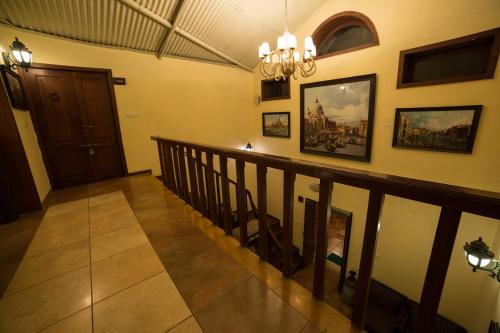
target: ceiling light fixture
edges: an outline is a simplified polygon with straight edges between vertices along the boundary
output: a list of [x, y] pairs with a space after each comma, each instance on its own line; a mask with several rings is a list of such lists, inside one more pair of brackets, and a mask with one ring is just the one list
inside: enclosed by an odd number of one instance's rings
[[263, 76], [268, 79], [285, 80], [292, 76], [297, 80], [299, 71], [302, 77], [307, 77], [312, 75], [316, 72], [316, 67], [314, 59], [316, 55], [316, 48], [311, 37], [306, 37], [304, 44], [304, 52], [301, 56], [297, 49], [297, 40], [295, 35], [289, 33], [287, 23], [287, 10], [288, 12], [287, 0], [285, 0], [284, 34], [277, 39], [277, 48], [271, 52], [269, 43], [265, 42], [259, 47], [259, 58], [262, 60], [260, 69]]
[[473, 272], [476, 272], [476, 270], [483, 270], [489, 272], [491, 277], [497, 279], [500, 283], [500, 263], [494, 259], [494, 253], [489, 250], [489, 246], [484, 242], [480, 236], [477, 241], [475, 240], [469, 243], [466, 243], [464, 247], [466, 259], [467, 259], [468, 263], [472, 268]]
[[3, 61], [6, 66], [10, 68], [15, 69], [16, 66], [20, 66], [26, 70], [30, 65], [32, 61], [32, 52], [28, 50], [28, 49], [16, 36], [10, 47], [12, 53], [13, 59], [10, 54], [6, 52], [2, 52]]

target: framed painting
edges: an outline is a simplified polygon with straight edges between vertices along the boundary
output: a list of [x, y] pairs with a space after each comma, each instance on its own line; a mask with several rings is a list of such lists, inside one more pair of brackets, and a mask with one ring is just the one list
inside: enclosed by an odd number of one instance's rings
[[290, 112], [271, 112], [267, 113], [262, 113], [262, 124], [263, 136], [290, 138]]
[[300, 95], [301, 101], [300, 152], [370, 162], [371, 150], [376, 82], [376, 74], [366, 75], [312, 83], [300, 85]]
[[8, 93], [9, 99], [13, 108], [24, 110], [28, 110], [28, 107], [24, 92], [19, 75], [5, 66], [0, 66], [0, 70], [4, 84]]
[[396, 110], [394, 130], [393, 135], [393, 147], [400, 147], [417, 149], [465, 153], [471, 153], [472, 151], [480, 116], [482, 109], [482, 105], [473, 105], [469, 106], [432, 107], [410, 108], [397, 108]]

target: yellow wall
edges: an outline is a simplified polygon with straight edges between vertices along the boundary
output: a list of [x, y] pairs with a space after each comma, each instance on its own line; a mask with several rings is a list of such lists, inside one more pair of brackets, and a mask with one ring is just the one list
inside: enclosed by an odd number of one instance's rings
[[115, 90], [123, 142], [129, 172], [152, 168], [155, 174], [159, 174], [159, 165], [155, 143], [148, 138], [154, 134], [172, 138], [211, 143], [231, 147], [239, 147], [248, 141], [253, 132], [252, 109], [253, 105], [252, 82], [252, 74], [237, 68], [179, 59], [169, 58], [157, 59], [155, 55], [103, 47], [99, 47], [46, 36], [21, 30], [0, 26], [0, 45], [6, 46], [17, 36], [26, 44], [33, 53], [33, 62], [86, 67], [111, 68], [113, 76], [126, 77], [127, 86], [115, 86]]
[[[262, 102], [255, 111], [255, 123], [260, 124], [262, 112], [291, 111], [291, 139], [262, 138], [260, 125], [256, 126], [254, 142], [258, 151], [350, 167], [500, 192], [500, 156], [498, 146], [500, 139], [500, 79], [497, 71], [494, 79], [396, 90], [399, 51], [494, 28], [500, 25], [500, 3], [496, 0], [393, 1], [347, 0], [330, 0], [318, 9], [295, 31], [301, 49], [304, 36], [312, 34], [319, 24], [332, 15], [344, 11], [358, 11], [369, 17], [375, 23], [381, 45], [317, 61], [317, 73], [312, 77], [291, 82], [291, 100]], [[367, 163], [303, 154], [299, 152], [300, 111], [300, 84], [305, 83], [360, 75], [377, 73], [377, 80], [372, 155], [372, 161]], [[439, 214], [438, 208], [392, 197], [386, 197], [381, 222], [374, 272], [376, 278], [414, 299], [419, 299]], [[484, 104], [473, 153], [469, 155], [391, 148], [395, 107], [444, 106]], [[498, 227], [498, 221], [463, 214], [439, 311], [446, 316], [464, 325], [473, 332], [487, 331], [487, 321], [475, 321], [483, 283], [488, 277], [482, 272], [472, 274], [463, 257], [462, 244], [481, 235], [489, 245], [493, 243]], [[368, 195], [366, 191], [335, 184], [332, 205], [354, 212], [348, 267], [358, 270]], [[296, 201], [294, 242], [299, 245], [302, 239], [304, 206]], [[298, 176], [295, 194], [317, 199], [317, 194], [310, 191], [307, 186], [315, 180]], [[269, 198], [269, 207], [273, 215], [281, 216], [282, 196], [278, 194]], [[274, 171], [268, 178], [270, 188], [282, 188], [282, 174]], [[259, 95], [261, 75], [257, 69], [254, 76], [254, 92]], [[498, 292], [498, 284], [492, 286]]]
[[[14, 116], [23, 145], [34, 180], [40, 200], [43, 202], [51, 188], [50, 182], [44, 165], [39, 145], [38, 144], [29, 112], [16, 109], [12, 109]], [[0, 39], [0, 52], [5, 51], [8, 47], [9, 44]], [[0, 88], [4, 89], [3, 83]]]

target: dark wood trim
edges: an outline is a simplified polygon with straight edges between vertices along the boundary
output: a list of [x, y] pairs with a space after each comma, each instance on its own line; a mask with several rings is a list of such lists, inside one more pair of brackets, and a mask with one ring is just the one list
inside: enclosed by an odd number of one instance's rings
[[175, 177], [177, 186], [176, 187], [176, 192], [179, 196], [179, 197], [183, 198], [183, 195], [184, 191], [182, 185], [180, 172], [179, 161], [179, 157], [177, 144], [172, 144], [174, 145], [171, 145], [173, 160]]
[[193, 205], [192, 206], [201, 211], [199, 207], [199, 203], [198, 188], [196, 181], [196, 172], [193, 155], [193, 151], [191, 147], [187, 147], [186, 150], [188, 167], [189, 181], [191, 192], [190, 191], [191, 197], [191, 201]]
[[421, 295], [416, 324], [413, 332], [417, 333], [422, 332], [431, 332], [433, 328], [443, 289], [459, 225], [461, 216], [461, 211], [444, 208], [441, 211], [438, 224], [435, 235], [424, 284]]
[[229, 184], [228, 177], [227, 158], [223, 156], [220, 156], [219, 159], [221, 179], [222, 195], [223, 199], [223, 224], [226, 235], [232, 235], [232, 211], [231, 206]]
[[261, 100], [262, 102], [269, 101], [286, 99], [290, 99], [291, 94], [290, 93], [290, 79], [286, 80], [287, 84], [287, 94], [282, 96], [272, 97], [264, 97], [264, 85], [267, 83], [277, 82], [276, 80], [272, 79], [263, 79], [265, 80], [261, 80]]
[[166, 146], [164, 146], [164, 153], [166, 153], [166, 160], [167, 166], [166, 168], [169, 181], [170, 185], [170, 190], [176, 193], [177, 193], [177, 188], [175, 172], [174, 165], [174, 161], [172, 155], [172, 146], [170, 143], [166, 143]]
[[203, 216], [208, 216], [208, 209], [207, 200], [205, 192], [205, 184], [204, 179], [205, 179], [203, 170], [202, 151], [198, 149], [195, 149], [196, 163], [197, 174], [198, 182], [198, 188], [200, 203], [201, 212]]
[[[495, 71], [500, 51], [500, 27], [493, 29], [436, 43], [400, 51], [397, 81], [397, 89], [404, 88], [433, 85], [478, 80], [494, 78]], [[465, 45], [469, 43], [474, 43], [479, 39], [493, 37], [494, 39], [493, 43], [484, 72], [480, 74], [463, 76], [459, 76], [447, 78], [412, 82], [405, 82], [405, 72], [408, 68], [407, 61], [408, 56], [413, 56], [417, 54], [445, 51]]]
[[[105, 74], [107, 78], [107, 86], [111, 101], [113, 114], [113, 118], [116, 134], [118, 148], [121, 161], [122, 171], [122, 176], [128, 175], [128, 167], [126, 162], [126, 158], [123, 146], [122, 134], [120, 126], [116, 97], [112, 80], [112, 73], [111, 69], [95, 68], [81, 67], [61, 65], [37, 63], [32, 63], [29, 67], [39, 69], [48, 69], [65, 71], [99, 73]], [[55, 184], [53, 174], [50, 167], [46, 150], [44, 144], [39, 144], [43, 141], [43, 137], [40, 132], [40, 123], [32, 106], [32, 102], [33, 98], [30, 93], [29, 89], [25, 89], [28, 100], [30, 114], [41, 151], [43, 160], [46, 168], [51, 186], [55, 189]], [[25, 87], [27, 86], [28, 80], [27, 71], [20, 70], [18, 72]]]
[[313, 296], [319, 299], [324, 299], [324, 286], [325, 278], [326, 262], [328, 239], [328, 228], [330, 224], [331, 208], [331, 202], [333, 186], [332, 181], [320, 179], [320, 183], [318, 213], [318, 224], [316, 242], [316, 249], [313, 286]]
[[[345, 231], [343, 248], [343, 252], [342, 256], [343, 260], [340, 271], [338, 288], [338, 292], [341, 293], [344, 285], [349, 255], [349, 249], [351, 232], [352, 222], [352, 212], [346, 212], [346, 222], [346, 227]], [[334, 212], [336, 210], [338, 209], [333, 208]]]
[[[291, 136], [291, 121], [290, 112], [265, 112], [263, 113], [262, 114], [262, 135], [268, 137], [286, 138], [290, 138]], [[267, 116], [268, 115], [286, 115], [288, 118], [288, 135], [284, 136], [276, 135], [270, 135], [265, 133], [265, 116]]]
[[237, 160], [236, 163], [237, 183], [236, 187], [237, 203], [238, 218], [240, 231], [240, 244], [245, 247], [248, 246], [248, 235], [247, 231], [248, 215], [248, 211], [246, 191], [245, 178], [245, 162]]
[[[374, 24], [368, 17], [361, 13], [353, 11], [347, 11], [338, 13], [330, 17], [324, 21], [317, 27], [312, 36], [314, 43], [317, 47], [318, 55], [315, 59], [316, 60], [322, 59], [366, 48], [373, 46], [379, 45], [379, 38]], [[349, 25], [354, 25], [366, 27], [371, 33], [373, 37], [373, 42], [346, 49], [328, 53], [323, 55], [319, 55], [319, 51], [326, 40], [334, 33]]]
[[[148, 174], [150, 175], [152, 174], [152, 170], [150, 169], [143, 169], [145, 170], [141, 170], [133, 172], [129, 172], [127, 175], [128, 177], [133, 176], [140, 175], [144, 175]], [[162, 179], [163, 181], [163, 176]]]
[[284, 184], [283, 195], [283, 237], [282, 260], [282, 265], [283, 275], [287, 278], [291, 278], [293, 274], [292, 259], [293, 237], [293, 221], [294, 199], [294, 188], [296, 175], [293, 171], [285, 170], [283, 180]]
[[215, 186], [213, 158], [213, 153], [209, 152], [206, 152], [206, 159], [207, 165], [206, 170], [207, 194], [208, 192], [208, 209], [210, 218], [213, 223], [217, 223], [217, 214], [216, 201]]
[[191, 203], [189, 191], [189, 187], [187, 179], [186, 166], [184, 146], [180, 145], [178, 147], [179, 160], [179, 164], [183, 194], [184, 199], [187, 203]]
[[[221, 154], [227, 157], [281, 170], [292, 170], [296, 173], [310, 177], [327, 179], [342, 184], [369, 190], [376, 190], [386, 194], [443, 207], [459, 209], [466, 212], [496, 219], [500, 219], [500, 193], [428, 181], [368, 171], [297, 159], [255, 152], [247, 152], [242, 150], [208, 145], [183, 142], [183, 144], [215, 154]], [[179, 141], [153, 136], [152, 140], [161, 140], [174, 143]]]
[[168, 183], [167, 178], [166, 166], [165, 159], [165, 155], [163, 146], [165, 144], [159, 141], [157, 143], [157, 147], [158, 151], [160, 164], [161, 178], [162, 182], [164, 186], [167, 186]]
[[351, 319], [352, 323], [357, 327], [361, 329], [364, 327], [366, 308], [370, 287], [376, 249], [376, 245], [378, 233], [378, 229], [384, 198], [384, 194], [378, 191], [370, 191], [363, 243], [359, 268], [358, 280], [353, 311]]
[[257, 181], [258, 203], [259, 232], [259, 255], [262, 260], [269, 261], [269, 242], [267, 222], [267, 179], [266, 175], [267, 173], [267, 169], [265, 166], [257, 165]]

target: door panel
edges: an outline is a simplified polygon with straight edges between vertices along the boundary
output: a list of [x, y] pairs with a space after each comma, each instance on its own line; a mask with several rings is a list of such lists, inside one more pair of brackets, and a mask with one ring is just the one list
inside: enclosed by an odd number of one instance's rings
[[117, 129], [113, 105], [113, 97], [108, 81], [108, 73], [104, 71], [88, 71], [58, 66], [56, 70], [49, 64], [49, 68], [32, 68], [25, 75], [28, 83], [45, 155], [50, 168], [55, 188], [62, 188], [122, 176], [125, 172], [122, 156], [121, 143]]
[[90, 155], [90, 166], [95, 180], [101, 180], [119, 176], [123, 173], [123, 169], [120, 156], [119, 145], [110, 93], [108, 87], [108, 79], [105, 73], [90, 73], [78, 72], [73, 74], [75, 85], [79, 92], [78, 97], [82, 122], [84, 129], [84, 135], [88, 144], [92, 145], [93, 155]]
[[35, 68], [28, 71], [30, 92], [44, 147], [52, 173], [55, 188], [59, 188], [83, 184], [89, 182], [88, 158], [81, 146], [83, 141], [80, 124], [78, 105], [73, 87], [71, 73], [66, 71], [39, 69]]

